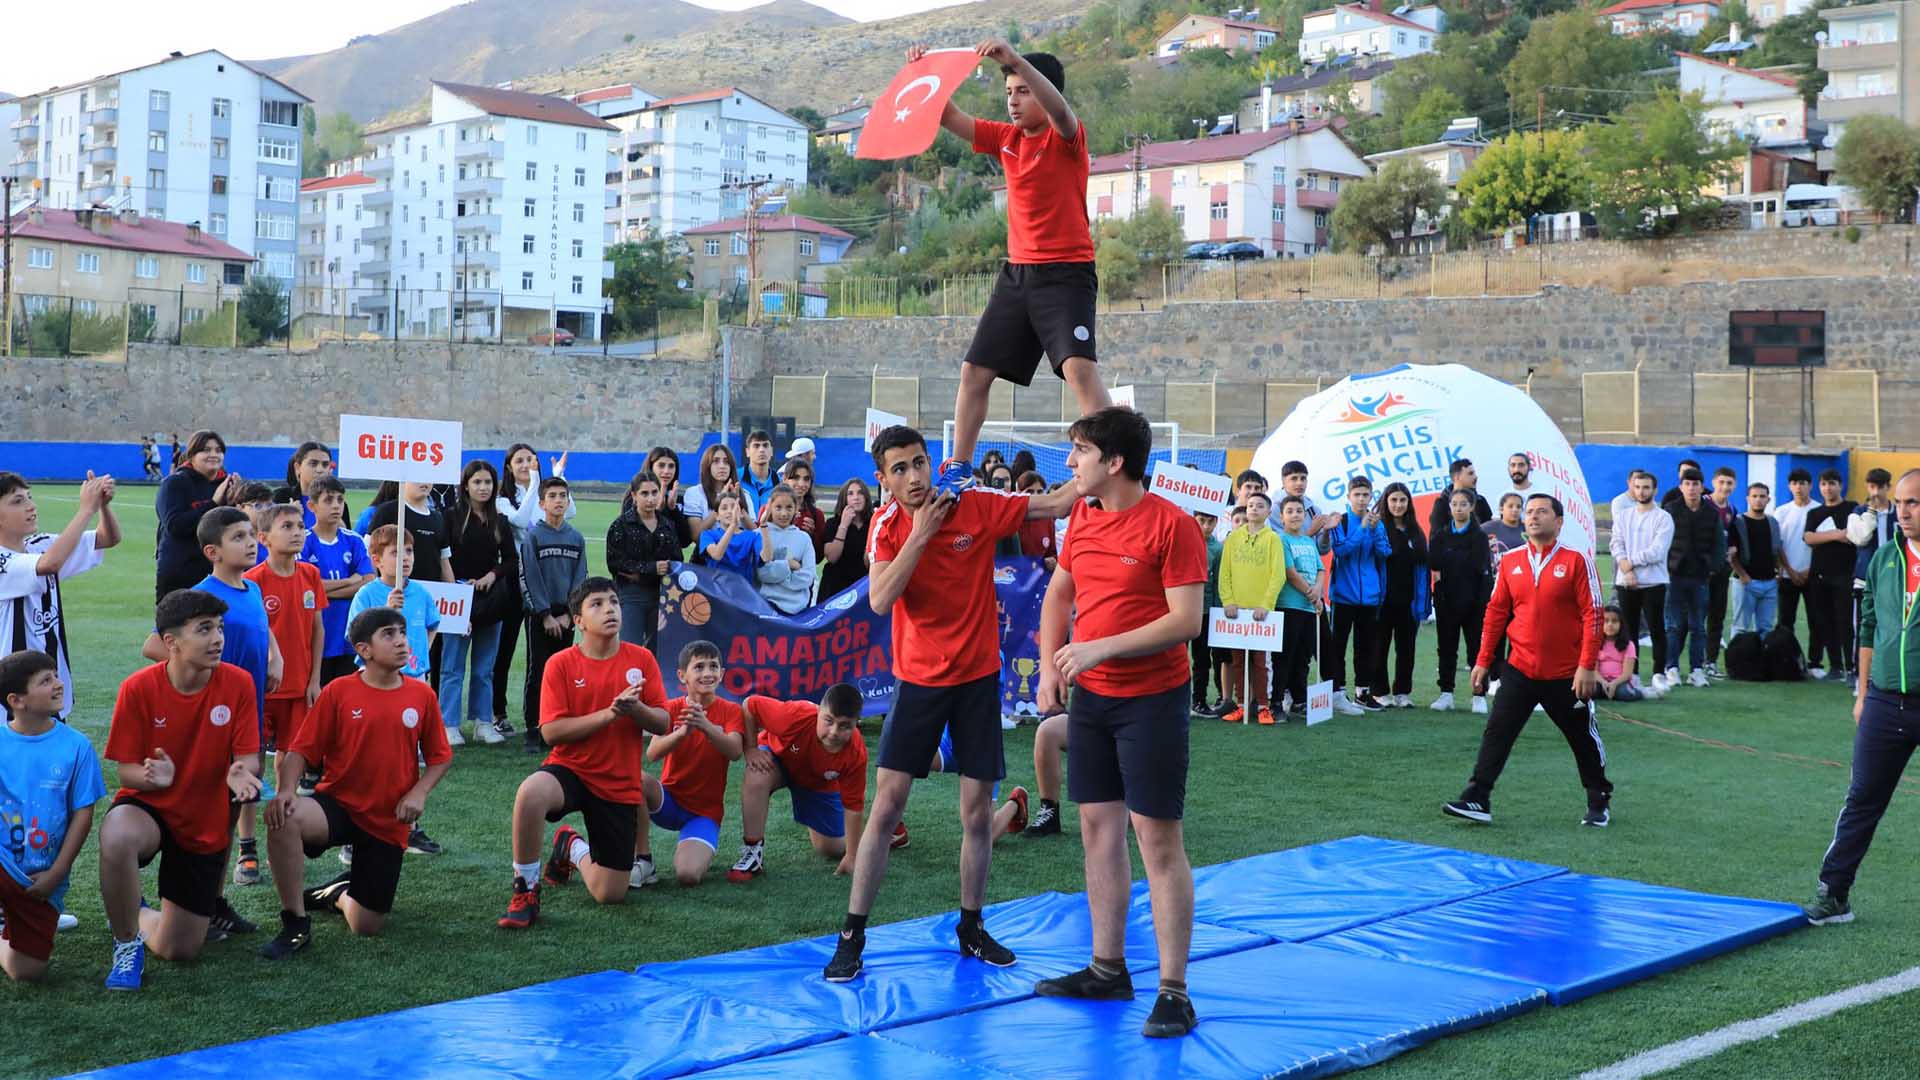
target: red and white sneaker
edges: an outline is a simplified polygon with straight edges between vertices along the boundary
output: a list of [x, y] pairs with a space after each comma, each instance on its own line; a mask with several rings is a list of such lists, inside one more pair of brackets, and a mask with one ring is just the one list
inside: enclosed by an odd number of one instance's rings
[[1016, 810], [1004, 834], [1009, 836], [1019, 834], [1025, 830], [1029, 819], [1029, 794], [1023, 786], [1015, 786], [1009, 794], [1009, 801], [1015, 805]]
[[911, 843], [907, 827], [903, 820], [895, 828], [889, 842], [890, 850], [898, 850], [906, 848]]
[[564, 885], [569, 881], [574, 868], [571, 855], [571, 845], [580, 835], [571, 825], [561, 825], [553, 835], [551, 853], [544, 866], [542, 876], [545, 884], [558, 887]]
[[513, 892], [507, 912], [498, 921], [498, 927], [508, 929], [528, 929], [537, 921], [540, 905], [538, 884], [530, 886], [516, 875], [513, 885]]
[[730, 882], [741, 883], [749, 882], [764, 872], [763, 843], [743, 844], [739, 858], [728, 872], [727, 878]]

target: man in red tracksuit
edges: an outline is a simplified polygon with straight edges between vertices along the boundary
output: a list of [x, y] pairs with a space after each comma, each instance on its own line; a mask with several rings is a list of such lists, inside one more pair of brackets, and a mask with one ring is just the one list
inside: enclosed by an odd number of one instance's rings
[[1470, 782], [1458, 800], [1444, 804], [1444, 813], [1483, 824], [1492, 821], [1490, 795], [1515, 743], [1536, 705], [1544, 709], [1571, 746], [1589, 804], [1582, 826], [1606, 827], [1612, 786], [1605, 774], [1605, 751], [1588, 703], [1596, 691], [1602, 615], [1598, 577], [1587, 556], [1558, 544], [1564, 513], [1561, 503], [1550, 495], [1534, 494], [1523, 509], [1527, 546], [1509, 552], [1500, 560], [1497, 582], [1486, 612], [1480, 649], [1471, 677], [1474, 694], [1484, 694], [1502, 636], [1510, 645], [1506, 674], [1494, 701]]

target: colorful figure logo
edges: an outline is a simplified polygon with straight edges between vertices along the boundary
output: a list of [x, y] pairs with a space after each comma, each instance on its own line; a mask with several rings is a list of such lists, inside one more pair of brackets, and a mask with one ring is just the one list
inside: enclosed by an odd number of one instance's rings
[[1345, 434], [1356, 434], [1402, 422], [1435, 411], [1427, 408], [1417, 408], [1400, 393], [1388, 391], [1372, 397], [1350, 397], [1342, 413], [1335, 419], [1335, 423], [1353, 426], [1346, 429]]

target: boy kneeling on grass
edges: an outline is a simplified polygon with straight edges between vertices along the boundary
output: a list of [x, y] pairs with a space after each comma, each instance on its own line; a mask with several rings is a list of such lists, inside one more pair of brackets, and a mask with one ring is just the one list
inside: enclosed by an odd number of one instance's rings
[[57, 922], [72, 866], [90, 831], [94, 804], [106, 794], [99, 764], [87, 738], [76, 729], [55, 720], [65, 709], [65, 691], [55, 658], [39, 650], [20, 650], [0, 660], [0, 702], [4, 702], [9, 719], [0, 729], [0, 820], [9, 830], [0, 841], [0, 968], [13, 981], [39, 981], [48, 970]]
[[[270, 866], [282, 907], [280, 933], [259, 950], [265, 959], [286, 959], [310, 944], [312, 908], [342, 914], [354, 934], [377, 935], [392, 908], [410, 829], [424, 811], [426, 798], [448, 771], [452, 757], [434, 692], [424, 681], [401, 674], [410, 659], [406, 618], [396, 609], [377, 606], [359, 614], [349, 627], [349, 637], [362, 664], [359, 674], [329, 682], [279, 757], [279, 795], [266, 809]], [[355, 850], [350, 870], [317, 888], [303, 889], [305, 860], [347, 843]], [[296, 795], [297, 782], [309, 765], [323, 768], [323, 778], [310, 798]]]
[[651, 861], [649, 823], [679, 834], [672, 862], [677, 882], [684, 887], [701, 883], [716, 853], [730, 765], [744, 755], [746, 722], [740, 706], [716, 696], [722, 679], [721, 652], [714, 643], [698, 639], [681, 648], [676, 667], [684, 694], [665, 705], [672, 726], [668, 734], [650, 741], [646, 751], [647, 761], [663, 761], [659, 779], [645, 777], [647, 821], [641, 822], [636, 857]]

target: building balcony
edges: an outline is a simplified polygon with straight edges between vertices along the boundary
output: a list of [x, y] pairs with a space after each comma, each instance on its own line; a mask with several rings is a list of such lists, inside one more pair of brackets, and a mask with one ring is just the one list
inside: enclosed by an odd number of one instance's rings
[[1817, 63], [1820, 69], [1828, 71], [1851, 70], [1878, 68], [1897, 68], [1900, 62], [1900, 45], [1896, 42], [1884, 42], [1868, 43], [1851, 43], [1829, 44], [1818, 49]]
[[8, 163], [8, 170], [18, 181], [29, 181], [39, 178], [39, 161], [35, 158], [19, 158]]
[[500, 197], [503, 192], [503, 179], [499, 177], [471, 177], [454, 180], [453, 190], [455, 197], [474, 196]]
[[481, 251], [455, 252], [452, 256], [452, 266], [457, 271], [478, 270], [482, 269], [498, 271], [501, 259], [499, 251]]
[[360, 170], [362, 174], [372, 178], [391, 177], [393, 170], [393, 158], [389, 156], [380, 156], [366, 159], [363, 163]]
[[1884, 115], [1897, 117], [1901, 115], [1902, 97], [1896, 92], [1885, 92], [1863, 95], [1831, 96], [1823, 90], [1818, 100], [1817, 108], [1818, 118], [1823, 121], [1836, 122], [1868, 115]]
[[394, 192], [390, 189], [372, 191], [362, 197], [362, 206], [367, 209], [386, 208], [391, 208], [394, 198]]
[[454, 230], [456, 234], [465, 233], [484, 233], [497, 234], [501, 228], [501, 217], [496, 214], [469, 214], [454, 218]]
[[110, 145], [93, 147], [84, 152], [82, 159], [86, 165], [114, 165], [117, 161], [117, 147]]
[[385, 259], [370, 259], [361, 263], [358, 270], [359, 275], [363, 278], [385, 278], [391, 273], [391, 263]]
[[496, 139], [472, 141], [459, 144], [455, 156], [458, 161], [481, 160], [490, 160], [499, 161], [504, 160], [504, 142]]
[[29, 119], [17, 121], [10, 125], [11, 135], [15, 142], [22, 145], [34, 144], [39, 141], [40, 126], [37, 121]]
[[302, 239], [297, 243], [296, 250], [297, 254], [302, 257], [312, 257], [324, 255], [325, 246], [323, 241], [308, 239]]
[[392, 297], [390, 293], [383, 291], [378, 293], [354, 295], [352, 302], [355, 310], [360, 313], [365, 313], [373, 311], [386, 311], [391, 307]]
[[1333, 209], [1338, 203], [1340, 193], [1329, 191], [1303, 188], [1294, 190], [1293, 205], [1303, 209]]
[[363, 243], [387, 243], [392, 237], [392, 228], [390, 224], [380, 224], [360, 229], [360, 238]]
[[85, 121], [88, 127], [109, 127], [117, 124], [117, 106], [106, 106], [90, 110], [85, 113]]
[[115, 194], [115, 187], [111, 178], [88, 182], [81, 190], [82, 198], [89, 203], [105, 202], [112, 199]]

